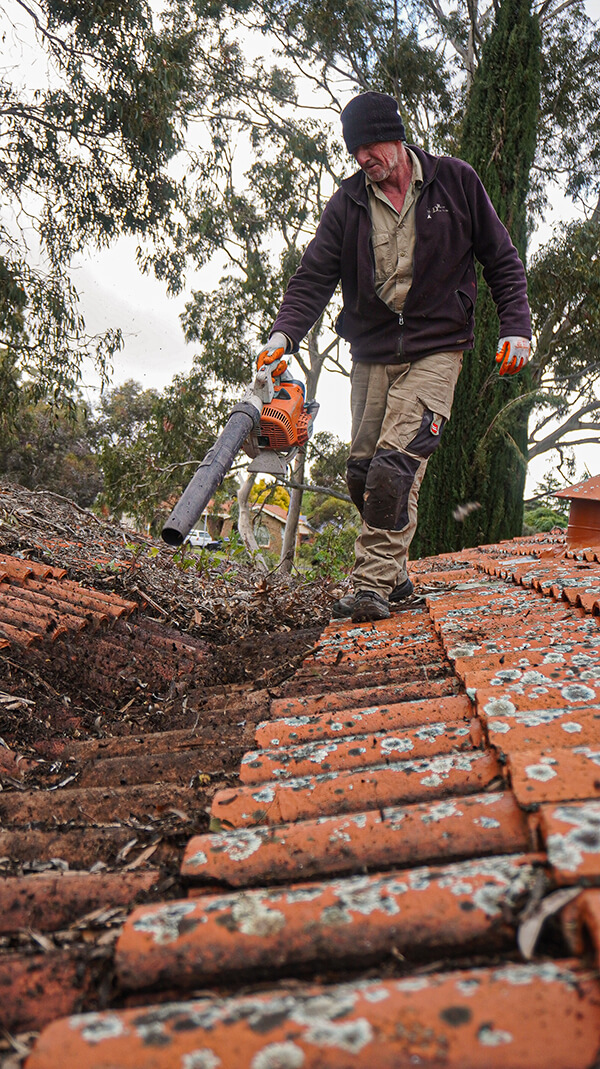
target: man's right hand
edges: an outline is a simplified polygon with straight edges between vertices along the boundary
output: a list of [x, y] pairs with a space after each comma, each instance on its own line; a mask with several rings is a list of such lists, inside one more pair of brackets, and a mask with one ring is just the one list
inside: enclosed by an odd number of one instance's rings
[[279, 363], [271, 372], [273, 379], [283, 373], [287, 367], [287, 361], [281, 359], [287, 351], [289, 343], [287, 336], [280, 332], [275, 332], [269, 339], [265, 346], [260, 351], [257, 358], [257, 368], [259, 369], [264, 365], [270, 365], [279, 360]]

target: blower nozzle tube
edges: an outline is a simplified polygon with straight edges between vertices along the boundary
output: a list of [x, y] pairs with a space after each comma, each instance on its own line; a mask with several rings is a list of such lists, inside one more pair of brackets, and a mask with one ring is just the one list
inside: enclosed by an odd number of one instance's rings
[[169, 545], [177, 547], [181, 545], [229, 470], [241, 446], [251, 432], [260, 422], [260, 411], [251, 403], [242, 401], [235, 406], [224, 429], [201, 463], [167, 520], [161, 532], [162, 539]]

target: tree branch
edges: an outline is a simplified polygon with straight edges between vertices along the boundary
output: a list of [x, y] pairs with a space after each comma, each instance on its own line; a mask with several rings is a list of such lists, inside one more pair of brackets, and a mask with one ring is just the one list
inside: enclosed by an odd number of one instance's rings
[[352, 504], [352, 498], [347, 494], [329, 487], [322, 486], [304, 483], [298, 483], [290, 481], [281, 482], [285, 487], [306, 492], [312, 492], [332, 497]]
[[555, 18], [562, 13], [562, 11], [574, 6], [579, 0], [564, 0], [553, 12], [551, 9], [552, 0], [546, 0], [540, 9], [539, 14], [539, 18], [540, 26]]
[[[596, 424], [585, 423], [582, 418], [592, 412], [600, 411], [600, 399], [589, 404], [573, 414], [539, 442], [531, 442], [528, 451], [528, 456], [530, 460], [557, 447], [560, 443], [568, 445], [584, 444], [584, 441], [563, 443], [563, 439], [567, 434], [582, 430], [592, 430], [596, 428]], [[594, 439], [585, 439], [585, 445], [591, 441], [598, 444], [598, 436]]]

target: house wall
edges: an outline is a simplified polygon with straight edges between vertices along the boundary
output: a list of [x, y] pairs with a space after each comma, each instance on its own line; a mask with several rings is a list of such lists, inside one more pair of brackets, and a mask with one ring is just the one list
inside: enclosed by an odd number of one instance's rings
[[[280, 553], [282, 546], [283, 525], [276, 519], [264, 513], [260, 514], [260, 524], [268, 530], [269, 534], [269, 542], [267, 545], [261, 544], [259, 547], [275, 553]], [[236, 526], [230, 517], [224, 521], [221, 537], [229, 538]]]

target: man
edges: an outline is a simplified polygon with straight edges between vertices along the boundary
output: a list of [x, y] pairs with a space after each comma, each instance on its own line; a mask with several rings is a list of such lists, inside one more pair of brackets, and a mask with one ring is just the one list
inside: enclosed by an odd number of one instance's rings
[[476, 291], [475, 257], [481, 264], [499, 314], [501, 337], [496, 358], [501, 374], [516, 374], [529, 360], [531, 326], [524, 268], [475, 171], [460, 159], [434, 156], [406, 143], [405, 130], [393, 97], [369, 91], [352, 99], [341, 114], [344, 141], [361, 169], [343, 182], [325, 208], [317, 231], [289, 284], [269, 340], [258, 360], [270, 363], [295, 350], [326, 307], [341, 280], [343, 305], [335, 330], [349, 343], [353, 362], [351, 376], [352, 439], [347, 469], [348, 490], [363, 519], [355, 550], [354, 593], [334, 604], [333, 615], [358, 622], [388, 618], [391, 605], [409, 596], [413, 588], [407, 574], [408, 549], [416, 527], [418, 494], [428, 459], [437, 447], [450, 413], [464, 348], [472, 348]]

